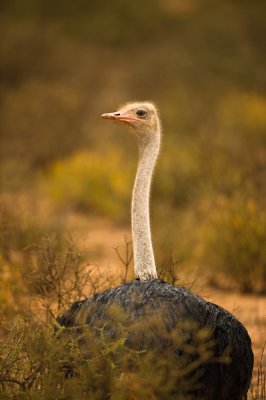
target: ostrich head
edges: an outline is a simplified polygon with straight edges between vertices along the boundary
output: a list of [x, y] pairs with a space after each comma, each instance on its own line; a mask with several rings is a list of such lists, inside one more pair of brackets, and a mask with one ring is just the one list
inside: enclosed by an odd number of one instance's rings
[[132, 128], [138, 137], [142, 138], [146, 137], [147, 138], [153, 136], [157, 132], [159, 133], [160, 129], [160, 125], [158, 117], [156, 108], [152, 103], [146, 102], [135, 102], [133, 103], [128, 103], [120, 108], [115, 112], [102, 114], [102, 117], [106, 119], [110, 119], [114, 120], [118, 122], [125, 123]]

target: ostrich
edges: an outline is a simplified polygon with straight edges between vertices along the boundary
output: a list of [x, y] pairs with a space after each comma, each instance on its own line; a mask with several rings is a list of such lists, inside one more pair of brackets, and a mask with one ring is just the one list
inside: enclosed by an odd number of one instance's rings
[[[150, 228], [149, 205], [150, 191], [153, 171], [160, 150], [161, 128], [157, 110], [153, 104], [148, 102], [128, 103], [116, 112], [102, 114], [103, 118], [116, 121], [129, 127], [137, 137], [139, 149], [139, 160], [132, 197], [131, 216], [134, 263], [136, 279], [96, 294], [87, 299], [74, 303], [68, 312], [59, 319], [59, 323], [66, 327], [72, 327], [80, 325], [80, 315], [82, 315], [82, 321], [92, 327], [96, 324], [108, 318], [108, 309], [117, 304], [130, 316], [131, 321], [142, 320], [148, 315], [155, 315], [163, 325], [163, 329], [177, 329], [178, 322], [188, 320], [196, 322], [197, 326], [209, 329], [214, 342], [213, 351], [215, 356], [221, 356], [226, 349], [230, 350], [230, 362], [226, 364], [207, 364], [201, 382], [201, 386], [194, 394], [198, 399], [213, 400], [239, 400], [246, 398], [251, 379], [253, 366], [253, 353], [251, 347], [251, 341], [246, 329], [234, 316], [220, 306], [213, 304], [194, 294], [185, 288], [172, 285], [158, 279], [153, 251]], [[164, 315], [160, 320], [160, 313]]]

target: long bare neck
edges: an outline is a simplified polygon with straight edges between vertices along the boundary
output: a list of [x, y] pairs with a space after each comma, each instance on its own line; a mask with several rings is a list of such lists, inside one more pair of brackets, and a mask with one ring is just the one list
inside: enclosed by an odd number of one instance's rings
[[160, 143], [160, 131], [158, 130], [151, 138], [139, 138], [139, 162], [133, 191], [131, 211], [133, 245], [134, 263], [136, 277], [142, 280], [155, 279], [157, 278], [157, 274], [151, 238], [149, 206], [149, 202], [152, 176], [153, 171], [159, 151]]

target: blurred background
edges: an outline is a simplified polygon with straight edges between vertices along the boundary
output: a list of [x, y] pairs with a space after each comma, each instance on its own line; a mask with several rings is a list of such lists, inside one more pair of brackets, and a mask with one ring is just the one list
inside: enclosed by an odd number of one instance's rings
[[155, 174], [151, 207], [153, 239], [159, 269], [172, 260], [180, 272], [203, 274], [210, 284], [243, 292], [266, 293], [266, 214], [265, 205], [266, 185], [266, 79], [265, 24], [266, 2], [243, 0], [148, 0], [144, 1], [63, 0], [2, 0], [0, 5], [1, 57], [0, 73], [1, 169], [1, 187], [0, 242], [2, 259], [14, 267], [20, 265], [24, 249], [49, 234], [70, 235], [79, 243], [89, 249], [92, 260], [115, 268], [119, 262], [112, 247], [123, 245], [124, 233], [130, 234], [130, 198], [138, 156], [135, 138], [122, 128], [100, 119], [101, 113], [115, 110], [121, 103], [134, 100], [150, 100], [156, 103], [160, 111], [164, 133], [162, 150]]
[[[149, 100], [155, 102], [160, 111], [164, 133], [161, 153], [154, 177], [151, 206], [151, 216], [154, 247], [160, 277], [170, 282], [188, 286], [201, 295], [233, 312], [247, 328], [252, 338], [256, 369], [249, 399], [265, 400], [265, 358], [266, 256], [266, 78], [265, 24], [266, 2], [261, 0], [136, 0], [129, 2], [118, 0], [107, 1], [101, 0], [2, 0], [0, 4], [0, 132], [0, 313], [1, 321], [13, 321], [21, 314], [31, 326], [21, 346], [28, 340], [32, 349], [32, 325], [38, 317], [53, 322], [50, 326], [53, 337], [55, 318], [74, 301], [133, 277], [133, 264], [130, 260], [130, 201], [138, 157], [136, 140], [126, 129], [100, 119], [102, 113], [116, 110], [119, 105], [132, 100]], [[18, 366], [14, 360], [14, 374], [33, 367]], [[0, 337], [5, 337], [9, 328], [1, 322]], [[33, 359], [43, 358], [43, 346]], [[3, 354], [9, 354], [4, 340]], [[6, 374], [5, 362], [0, 372]], [[12, 349], [18, 346], [10, 339]]]

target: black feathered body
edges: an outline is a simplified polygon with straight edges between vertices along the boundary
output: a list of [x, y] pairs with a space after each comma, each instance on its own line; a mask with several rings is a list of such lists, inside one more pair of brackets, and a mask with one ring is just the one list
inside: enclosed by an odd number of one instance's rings
[[[162, 330], [178, 330], [182, 321], [193, 321], [197, 329], [208, 328], [210, 332], [210, 337], [214, 344], [212, 350], [215, 357], [221, 357], [225, 352], [229, 352], [230, 363], [219, 362], [207, 363], [204, 367], [204, 371], [201, 381], [201, 388], [194, 393], [195, 398], [209, 400], [244, 400], [250, 384], [253, 366], [253, 355], [251, 347], [251, 341], [246, 329], [234, 316], [220, 306], [213, 304], [194, 294], [184, 287], [177, 287], [157, 279], [144, 281], [135, 280], [96, 294], [88, 299], [74, 303], [68, 312], [59, 319], [59, 323], [67, 328], [80, 325], [80, 315], [82, 315], [82, 322], [92, 326], [98, 326], [109, 318], [109, 311], [111, 307], [116, 306], [121, 308], [129, 318], [128, 323], [144, 320], [148, 315], [157, 318]], [[145, 335], [142, 344], [145, 348]]]

